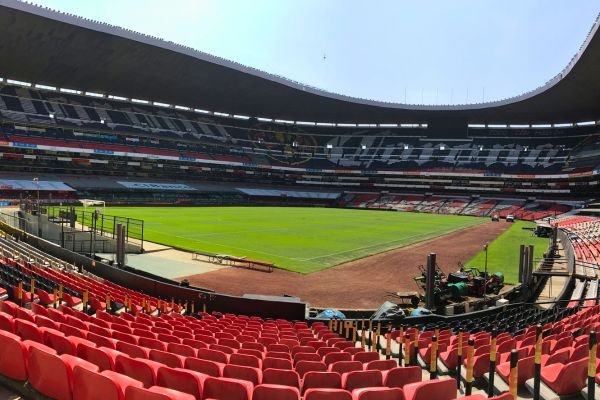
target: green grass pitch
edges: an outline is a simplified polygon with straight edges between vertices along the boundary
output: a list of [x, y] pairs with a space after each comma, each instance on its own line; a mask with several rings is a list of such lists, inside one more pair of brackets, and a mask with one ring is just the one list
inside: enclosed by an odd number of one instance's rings
[[[534, 228], [536, 223], [523, 221], [516, 221], [509, 229], [489, 244], [488, 251], [488, 270], [490, 273], [499, 272], [503, 272], [505, 277], [505, 282], [512, 284], [518, 283], [518, 274], [519, 248], [520, 244], [534, 245], [534, 269], [536, 263], [542, 258], [543, 254], [548, 248], [548, 239], [532, 236], [532, 231], [522, 228]], [[465, 265], [470, 266], [476, 266], [483, 272], [485, 261], [485, 254], [483, 250]], [[498, 223], [506, 223], [502, 221]]]
[[312, 273], [332, 266], [439, 236], [487, 221], [483, 218], [463, 216], [323, 208], [246, 207], [109, 207], [105, 214], [144, 219], [144, 239], [187, 250], [224, 254], [272, 262], [278, 267], [302, 273]]

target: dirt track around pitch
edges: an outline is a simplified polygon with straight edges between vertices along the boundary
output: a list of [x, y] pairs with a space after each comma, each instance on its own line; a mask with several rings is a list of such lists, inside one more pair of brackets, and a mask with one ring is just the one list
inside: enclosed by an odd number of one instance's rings
[[238, 268], [228, 268], [212, 272], [183, 277], [177, 280], [188, 279], [191, 285], [213, 289], [218, 292], [234, 295], [241, 295], [246, 293], [270, 295], [288, 295], [300, 297], [304, 301], [309, 302], [312, 307], [327, 307], [349, 309], [374, 309], [388, 299], [387, 292], [418, 290], [412, 278], [419, 274], [418, 266], [424, 264], [428, 253], [437, 252], [438, 265], [447, 273], [455, 271], [459, 262], [466, 262], [481, 250], [484, 244], [493, 240], [512, 225], [504, 222], [486, 222], [481, 224], [432, 239], [336, 266], [331, 268], [307, 275], [276, 269], [272, 274]]

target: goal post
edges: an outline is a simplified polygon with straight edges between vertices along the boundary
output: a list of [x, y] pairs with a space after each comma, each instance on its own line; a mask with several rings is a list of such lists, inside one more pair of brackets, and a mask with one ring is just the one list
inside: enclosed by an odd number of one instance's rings
[[79, 201], [83, 206], [86, 212], [88, 207], [98, 206], [102, 206], [102, 214], [105, 214], [105, 201], [100, 200], [88, 199], [80, 199]]

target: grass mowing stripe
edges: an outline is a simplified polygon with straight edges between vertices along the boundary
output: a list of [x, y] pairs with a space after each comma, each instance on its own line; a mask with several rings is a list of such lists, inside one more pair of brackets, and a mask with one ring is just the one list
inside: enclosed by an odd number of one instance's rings
[[429, 232], [421, 234], [409, 236], [405, 237], [401, 239], [394, 240], [387, 242], [378, 243], [371, 245], [340, 252], [328, 254], [322, 256], [318, 256], [310, 258], [298, 259], [300, 261], [312, 261], [318, 259], [347, 253], [372, 248], [376, 246], [382, 246], [388, 244], [396, 243], [400, 246], [390, 246], [391, 249], [395, 248], [402, 247], [403, 243], [408, 243], [412, 244], [449, 233], [454, 231], [463, 229], [472, 225], [466, 225], [458, 226], [458, 225], [446, 231], [438, 231], [434, 233]]
[[[520, 244], [534, 245], [534, 263], [541, 259], [548, 246], [548, 239], [532, 236], [532, 231], [522, 228], [534, 228], [536, 223], [523, 221], [515, 221], [512, 226], [501, 235], [489, 244], [488, 251], [488, 269], [489, 273], [500, 272], [504, 273], [506, 283], [515, 284], [519, 279], [518, 275], [519, 251]], [[465, 265], [470, 266], [476, 266], [482, 271], [484, 270], [485, 260], [485, 252], [482, 250], [472, 259]]]
[[145, 221], [143, 239], [192, 251], [201, 251], [239, 256], [273, 262], [281, 268], [303, 273], [315, 272], [335, 265], [442, 235], [488, 221], [484, 218], [449, 215], [324, 208], [280, 207], [110, 207], [105, 210], [107, 214], [141, 219]]

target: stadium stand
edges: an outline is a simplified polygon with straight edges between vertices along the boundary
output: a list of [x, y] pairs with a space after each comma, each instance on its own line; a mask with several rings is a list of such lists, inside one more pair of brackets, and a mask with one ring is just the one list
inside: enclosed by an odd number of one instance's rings
[[[291, 126], [202, 115], [183, 110], [136, 104], [5, 84], [0, 86], [0, 145], [2, 149], [0, 164], [5, 171], [22, 171], [24, 163], [32, 173], [69, 173], [81, 175], [113, 175], [125, 172], [132, 177], [150, 174], [157, 178], [192, 180], [200, 173], [204, 180], [302, 186], [318, 189], [356, 190], [360, 187], [370, 191], [435, 192], [460, 195], [467, 193], [511, 194], [519, 196], [570, 197], [573, 193], [569, 181], [578, 181], [578, 196], [591, 191], [597, 151], [595, 131], [589, 127], [575, 127], [572, 135], [557, 128], [540, 135], [538, 131], [471, 132], [473, 136], [463, 141], [436, 139], [425, 140], [408, 136], [400, 129], [396, 132], [351, 132], [337, 127], [301, 129]], [[533, 220], [533, 211], [523, 215]], [[454, 212], [449, 206], [441, 211]]]

